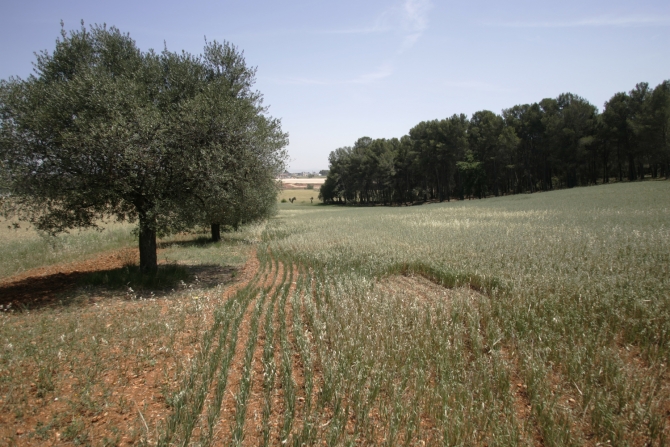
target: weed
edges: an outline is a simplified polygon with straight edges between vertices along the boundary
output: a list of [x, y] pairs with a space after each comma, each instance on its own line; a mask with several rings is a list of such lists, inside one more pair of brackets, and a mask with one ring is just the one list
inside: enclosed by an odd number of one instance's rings
[[72, 441], [76, 445], [81, 445], [87, 443], [88, 439], [88, 434], [86, 430], [85, 431], [85, 426], [82, 420], [75, 418], [66, 426], [62, 433], [62, 439], [66, 441]]

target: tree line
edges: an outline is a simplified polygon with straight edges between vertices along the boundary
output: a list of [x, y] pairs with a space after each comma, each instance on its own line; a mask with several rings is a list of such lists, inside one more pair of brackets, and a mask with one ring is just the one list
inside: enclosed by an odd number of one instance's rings
[[88, 30], [83, 23], [80, 30], [67, 33], [64, 28], [53, 52], [36, 53], [34, 73], [26, 79], [12, 78], [0, 82], [0, 183], [3, 215], [29, 221], [39, 229], [52, 233], [83, 227], [94, 227], [107, 217], [138, 222], [141, 272], [157, 270], [156, 236], [203, 227], [211, 228], [213, 239], [219, 238], [222, 225], [232, 227], [269, 216], [275, 209], [278, 186], [274, 179], [285, 168], [287, 136], [281, 129], [280, 121], [268, 115], [260, 93], [254, 90], [255, 68], [247, 66], [242, 52], [229, 42], [205, 42], [203, 53], [140, 51], [128, 34], [121, 33], [117, 28], [95, 25]]
[[535, 103], [519, 105], [506, 109], [499, 115], [487, 110], [476, 112], [469, 118], [462, 113], [445, 119], [420, 122], [401, 138], [384, 139], [360, 138], [350, 147], [339, 148], [329, 154], [329, 173], [318, 198], [327, 203], [397, 204], [421, 201], [478, 198], [575, 187], [626, 180], [631, 181], [661, 177], [670, 178], [670, 81], [664, 81], [653, 89], [646, 83], [639, 83], [629, 92], [618, 93], [605, 103], [602, 113], [582, 97], [567, 93]]

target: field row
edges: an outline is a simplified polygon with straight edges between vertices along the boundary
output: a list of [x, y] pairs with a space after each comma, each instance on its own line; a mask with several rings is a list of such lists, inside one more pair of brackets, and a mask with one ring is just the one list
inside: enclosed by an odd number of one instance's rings
[[255, 279], [217, 312], [187, 382], [174, 393], [173, 408], [158, 445], [312, 445], [323, 441], [328, 445], [451, 445], [474, 444], [517, 445], [579, 445], [612, 442], [618, 445], [661, 444], [667, 435], [668, 379], [662, 365], [645, 363], [640, 355], [615, 346], [589, 353], [586, 346], [579, 354], [582, 364], [573, 364], [574, 356], [567, 356], [568, 363], [555, 361], [550, 353], [522, 344], [504, 332], [493, 294], [479, 293], [468, 284], [447, 289], [413, 271], [372, 281], [356, 275], [333, 275], [261, 253], [261, 270]]

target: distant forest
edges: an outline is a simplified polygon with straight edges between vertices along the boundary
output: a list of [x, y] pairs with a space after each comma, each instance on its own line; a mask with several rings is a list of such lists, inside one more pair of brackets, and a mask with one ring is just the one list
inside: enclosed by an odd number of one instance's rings
[[670, 79], [651, 89], [647, 83], [639, 83], [629, 93], [616, 93], [605, 105], [602, 113], [585, 99], [570, 93], [562, 94], [555, 99], [544, 99], [538, 103], [519, 105], [506, 109], [499, 115], [487, 110], [476, 112], [469, 119], [465, 114], [454, 115], [446, 119], [420, 122], [401, 138], [383, 139], [359, 138], [352, 147], [338, 148], [329, 155], [329, 173], [318, 197], [326, 203], [399, 204], [421, 201], [478, 198], [575, 187], [626, 180], [633, 181], [649, 178], [670, 178]]

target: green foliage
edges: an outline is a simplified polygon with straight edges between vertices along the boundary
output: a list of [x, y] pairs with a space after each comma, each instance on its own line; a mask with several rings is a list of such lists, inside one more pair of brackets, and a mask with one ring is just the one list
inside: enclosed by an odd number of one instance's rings
[[[101, 217], [113, 216], [120, 220], [139, 221], [140, 265], [143, 271], [156, 268], [155, 234], [165, 234], [214, 221], [221, 209], [233, 211], [235, 223], [266, 217], [275, 203], [267, 198], [277, 191], [272, 179], [284, 167], [286, 135], [281, 132], [279, 121], [266, 116], [261, 94], [251, 89], [256, 71], [247, 67], [241, 52], [229, 43], [207, 42], [202, 57], [184, 53], [140, 51], [129, 36], [112, 27], [94, 26], [89, 30], [82, 26], [80, 30], [62, 34], [53, 53], [44, 52], [37, 55], [36, 73], [25, 80], [13, 78], [0, 85], [0, 160], [6, 163], [12, 200], [5, 203], [5, 212], [32, 221], [39, 229], [55, 233], [75, 227], [94, 227]], [[258, 183], [260, 192], [250, 189]]]
[[466, 150], [465, 156], [465, 160], [456, 163], [457, 168], [462, 177], [463, 190], [466, 197], [471, 197], [473, 194], [481, 199], [485, 193], [485, 172], [483, 168], [483, 163], [475, 160], [474, 155], [471, 150]]
[[637, 180], [670, 176], [670, 84], [666, 81], [652, 90], [644, 83], [639, 84], [629, 93], [618, 93], [607, 103], [602, 114], [585, 99], [570, 93], [561, 94], [556, 99], [546, 98], [537, 103], [519, 105], [503, 110], [502, 116], [486, 110], [474, 113], [470, 119], [461, 114], [446, 119], [421, 122], [409, 130], [409, 134], [398, 140], [361, 138], [351, 147], [337, 148], [329, 157], [330, 169], [319, 199], [326, 202], [383, 203], [404, 203], [431, 200], [445, 201], [454, 198], [497, 196], [607, 183], [613, 174], [620, 179]]

